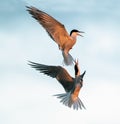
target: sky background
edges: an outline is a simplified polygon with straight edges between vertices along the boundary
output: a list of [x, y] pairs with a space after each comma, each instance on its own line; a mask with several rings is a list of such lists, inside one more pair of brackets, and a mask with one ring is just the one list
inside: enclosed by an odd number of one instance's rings
[[[120, 53], [120, 1], [118, 0], [80, 0], [9, 0], [2, 0], [0, 6], [0, 124], [56, 124], [67, 123], [71, 124], [75, 123], [88, 124], [120, 124]], [[87, 109], [83, 110], [75, 111], [59, 103], [59, 99], [53, 97], [54, 94], [63, 93], [64, 91], [61, 85], [56, 80], [41, 74], [27, 64], [28, 60], [48, 65], [62, 65], [62, 59], [61, 51], [58, 50], [58, 46], [52, 41], [45, 31], [36, 20], [31, 17], [26, 10], [25, 5], [30, 6], [34, 6], [48, 13], [64, 24], [69, 33], [72, 29], [77, 29], [85, 32], [84, 37], [78, 37], [77, 42], [73, 49], [70, 52], [73, 57], [79, 59], [80, 68], [82, 73], [86, 69], [86, 74], [84, 78], [84, 84], [79, 96], [85, 105]], [[74, 71], [73, 66], [69, 67], [64, 66], [73, 77], [74, 75]]]

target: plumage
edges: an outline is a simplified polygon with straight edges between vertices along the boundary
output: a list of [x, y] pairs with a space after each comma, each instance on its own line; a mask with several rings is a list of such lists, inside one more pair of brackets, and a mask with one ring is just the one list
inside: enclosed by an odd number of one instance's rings
[[59, 94], [53, 95], [58, 97], [57, 98], [61, 99], [60, 102], [61, 102], [65, 105], [71, 108], [73, 106], [74, 109], [78, 110], [79, 107], [81, 109], [86, 107], [84, 105], [78, 96], [81, 89], [83, 85], [83, 77], [85, 73], [84, 71], [84, 73], [80, 75], [80, 70], [78, 66], [78, 61], [75, 61], [75, 67], [74, 65], [75, 73], [75, 77], [70, 76], [70, 75], [65, 68], [64, 68], [60, 66], [55, 66], [39, 64], [34, 62], [29, 61], [29, 65], [33, 68], [34, 68], [39, 71], [39, 72], [49, 76], [53, 78], [56, 78], [58, 81], [63, 87], [66, 93]]
[[27, 5], [27, 10], [32, 16], [34, 18], [42, 25], [52, 39], [57, 43], [60, 50], [62, 50], [62, 54], [64, 58], [64, 63], [67, 65], [71, 65], [74, 61], [73, 57], [69, 54], [69, 50], [72, 49], [73, 46], [76, 42], [76, 38], [78, 35], [83, 36], [79, 33], [84, 33], [81, 31], [79, 31], [75, 29], [70, 32], [70, 36], [66, 30], [64, 25], [51, 16], [44, 12], [34, 7], [28, 7]]

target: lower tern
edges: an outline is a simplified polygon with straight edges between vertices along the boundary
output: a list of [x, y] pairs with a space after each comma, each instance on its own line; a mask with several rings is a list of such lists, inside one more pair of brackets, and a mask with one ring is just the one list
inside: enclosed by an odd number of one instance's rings
[[85, 110], [85, 107], [83, 103], [78, 96], [81, 89], [83, 85], [83, 78], [86, 72], [85, 70], [83, 74], [80, 74], [80, 70], [78, 65], [78, 61], [75, 61], [74, 69], [75, 71], [75, 78], [71, 77], [69, 73], [68, 74], [67, 70], [60, 66], [53, 66], [40, 64], [33, 62], [29, 61], [29, 65], [33, 68], [34, 68], [39, 71], [39, 72], [47, 75], [53, 78], [56, 78], [58, 82], [62, 85], [66, 93], [65, 93], [54, 95], [55, 96], [60, 99], [60, 103], [61, 102], [65, 105], [71, 108], [72, 107], [76, 110], [84, 108]]
[[82, 36], [81, 33], [85, 33], [83, 31], [79, 31], [75, 29], [73, 29], [70, 33], [69, 35], [67, 31], [66, 32], [65, 26], [58, 21], [54, 18], [46, 13], [36, 8], [31, 6], [32, 7], [28, 7], [27, 5], [27, 10], [32, 16], [34, 18], [42, 25], [52, 39], [57, 43], [59, 48], [62, 52], [62, 53], [64, 60], [65, 65], [69, 65], [73, 64], [74, 60], [72, 56], [69, 53], [70, 49], [73, 49], [71, 48], [75, 45], [77, 38], [77, 36]]

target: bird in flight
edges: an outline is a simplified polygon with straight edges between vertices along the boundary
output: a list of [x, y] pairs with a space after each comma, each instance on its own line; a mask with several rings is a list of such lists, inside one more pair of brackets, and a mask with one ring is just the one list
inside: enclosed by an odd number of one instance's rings
[[74, 59], [73, 58], [69, 53], [70, 49], [72, 49], [72, 48], [76, 42], [77, 38], [77, 36], [82, 36], [81, 33], [85, 33], [83, 31], [79, 31], [75, 29], [73, 29], [70, 33], [69, 35], [67, 31], [66, 32], [65, 26], [58, 21], [54, 18], [46, 13], [42, 11], [37, 9], [37, 8], [30, 6], [32, 7], [28, 7], [27, 5], [27, 10], [32, 16], [34, 18], [42, 25], [52, 39], [57, 43], [59, 48], [62, 52], [62, 53], [64, 60], [65, 65], [70, 65], [74, 63]]
[[83, 78], [86, 72], [85, 70], [83, 74], [80, 74], [80, 70], [78, 65], [78, 61], [75, 61], [74, 69], [75, 71], [75, 76], [74, 78], [71, 76], [70, 75], [67, 71], [67, 70], [60, 66], [53, 66], [40, 64], [29, 61], [29, 65], [33, 68], [34, 68], [39, 71], [39, 72], [47, 75], [53, 78], [56, 78], [58, 82], [62, 85], [65, 91], [65, 93], [55, 95], [53, 96], [57, 96], [57, 98], [61, 99], [60, 102], [61, 102], [65, 105], [71, 108], [72, 107], [77, 110], [80, 108], [80, 109], [84, 108], [85, 110], [85, 107], [83, 103], [78, 96], [79, 96], [79, 93], [83, 85]]

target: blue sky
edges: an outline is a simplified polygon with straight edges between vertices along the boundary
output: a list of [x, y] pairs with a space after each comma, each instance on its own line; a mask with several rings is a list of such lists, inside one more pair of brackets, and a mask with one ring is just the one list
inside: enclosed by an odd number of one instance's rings
[[[95, 0], [73, 0], [60, 0], [53, 1], [45, 0], [7, 0], [3, 0], [0, 5], [0, 76], [0, 124], [27, 124], [50, 123], [54, 124], [59, 123], [67, 123], [71, 124], [77, 122], [77, 123], [92, 124], [107, 124], [105, 123], [114, 124], [119, 124], [120, 122], [119, 116], [120, 106], [120, 83], [120, 37], [119, 33], [120, 27], [120, 0], [103, 1]], [[62, 65], [62, 56], [57, 46], [50, 38], [45, 31], [28, 13], [25, 7], [26, 5], [31, 6], [31, 5], [43, 10], [57, 19], [64, 24], [68, 32], [75, 28], [85, 32], [84, 37], [79, 37], [77, 43], [71, 51], [72, 56], [79, 59], [80, 67], [82, 73], [85, 69], [87, 72], [84, 78], [84, 85], [79, 96], [86, 106], [87, 110], [74, 111], [61, 104], [58, 99], [54, 98], [52, 95], [65, 92], [56, 80], [39, 73], [27, 65], [27, 61], [29, 60], [49, 65]], [[65, 67], [73, 77], [74, 76], [74, 72], [73, 67]]]

